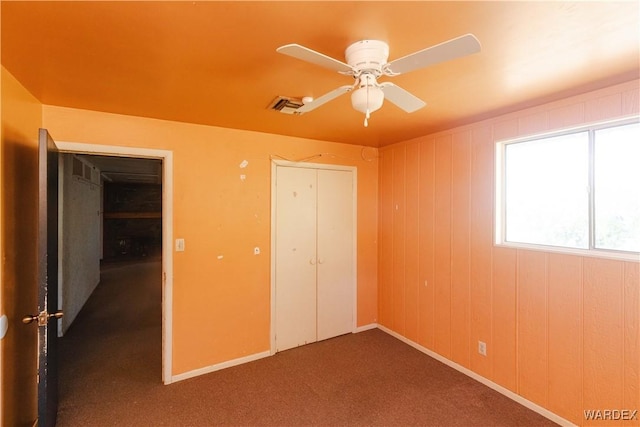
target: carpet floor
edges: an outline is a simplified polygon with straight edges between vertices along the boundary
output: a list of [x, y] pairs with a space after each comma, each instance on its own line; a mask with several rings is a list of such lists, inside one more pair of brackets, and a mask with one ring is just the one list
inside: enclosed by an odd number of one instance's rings
[[437, 426], [552, 426], [556, 424], [377, 329], [343, 336], [278, 353], [274, 356], [164, 386], [161, 381], [161, 266], [159, 261], [107, 266], [102, 272], [101, 282], [60, 343], [60, 400], [58, 418], [58, 426]]

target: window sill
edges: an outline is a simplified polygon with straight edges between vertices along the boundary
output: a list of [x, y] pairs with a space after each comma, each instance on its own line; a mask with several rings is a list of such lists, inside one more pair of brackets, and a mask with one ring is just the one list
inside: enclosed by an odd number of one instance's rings
[[629, 252], [588, 249], [567, 248], [563, 247], [549, 246], [534, 244], [507, 242], [498, 242], [493, 245], [496, 247], [501, 247], [517, 249], [523, 249], [551, 253], [557, 253], [569, 255], [589, 257], [635, 262], [640, 263], [640, 253]]

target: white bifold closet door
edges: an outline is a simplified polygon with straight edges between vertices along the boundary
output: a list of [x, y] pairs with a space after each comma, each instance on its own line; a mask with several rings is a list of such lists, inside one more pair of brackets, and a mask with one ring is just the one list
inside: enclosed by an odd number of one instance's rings
[[348, 170], [334, 170], [277, 166], [276, 172], [275, 287], [275, 316], [276, 352], [351, 332], [353, 328], [355, 275], [354, 262], [354, 249], [353, 172]]

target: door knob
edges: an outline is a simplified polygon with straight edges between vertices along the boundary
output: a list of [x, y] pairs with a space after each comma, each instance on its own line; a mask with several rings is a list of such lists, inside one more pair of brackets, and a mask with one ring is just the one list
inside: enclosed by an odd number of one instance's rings
[[315, 258], [311, 258], [309, 261], [311, 265], [315, 265], [316, 263], [316, 262]]
[[34, 321], [38, 320], [38, 316], [28, 315], [24, 317], [23, 317], [22, 321], [24, 324], [28, 324], [33, 322]]
[[54, 318], [58, 319], [63, 317], [64, 313], [62, 311], [58, 311], [54, 313], [49, 313], [45, 310], [36, 316], [32, 315], [28, 315], [22, 318], [22, 322], [25, 324], [29, 324], [37, 320], [39, 326], [43, 326], [47, 324], [50, 318]]

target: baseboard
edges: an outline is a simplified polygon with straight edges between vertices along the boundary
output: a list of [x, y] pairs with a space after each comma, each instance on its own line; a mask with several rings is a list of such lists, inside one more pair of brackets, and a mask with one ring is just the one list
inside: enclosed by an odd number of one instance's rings
[[377, 325], [379, 329], [435, 359], [456, 370], [468, 376], [520, 404], [554, 422], [564, 427], [577, 427], [573, 423], [546, 409], [499, 385], [480, 375], [430, 350], [381, 325]]
[[374, 329], [378, 328], [378, 324], [376, 323], [373, 323], [365, 325], [357, 327], [356, 327], [353, 333], [358, 333]]
[[[205, 374], [257, 360], [267, 357], [272, 356], [271, 350], [235, 359], [201, 368], [172, 376], [170, 382], [164, 384], [168, 384], [199, 376]], [[371, 324], [365, 325], [358, 327], [354, 330], [354, 333], [358, 333], [378, 328], [378, 323], [373, 323]]]
[[190, 371], [181, 374], [175, 375], [171, 377], [171, 383], [177, 382], [209, 373], [250, 362], [271, 356], [270, 350], [262, 352], [216, 364]]

